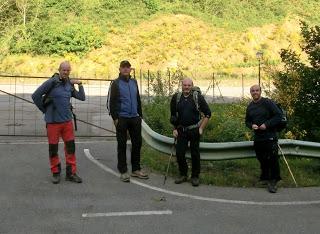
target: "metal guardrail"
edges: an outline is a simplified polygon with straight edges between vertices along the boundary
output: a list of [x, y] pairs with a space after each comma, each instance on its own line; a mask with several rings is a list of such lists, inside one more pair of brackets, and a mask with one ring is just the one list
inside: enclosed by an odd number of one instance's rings
[[[255, 153], [253, 149], [253, 141], [244, 141], [242, 142], [210, 143], [200, 142], [200, 148], [201, 160], [218, 160], [237, 159], [250, 158], [255, 157]], [[320, 158], [320, 143], [285, 139], [280, 139], [279, 144], [284, 154], [292, 156], [313, 157]], [[154, 131], [142, 120], [142, 135], [147, 144], [153, 148], [161, 152], [165, 153], [170, 154], [174, 139], [169, 137], [164, 136]], [[187, 152], [186, 157], [190, 159], [190, 152]]]

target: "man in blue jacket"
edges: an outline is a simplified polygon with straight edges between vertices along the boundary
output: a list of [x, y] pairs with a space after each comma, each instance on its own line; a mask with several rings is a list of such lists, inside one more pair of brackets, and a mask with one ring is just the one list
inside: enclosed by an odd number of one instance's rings
[[130, 62], [125, 60], [120, 63], [120, 67], [119, 69], [120, 73], [118, 78], [111, 83], [111, 94], [109, 94], [110, 113], [116, 127], [118, 162], [117, 168], [121, 174], [120, 179], [124, 182], [130, 182], [130, 176], [127, 171], [128, 171], [126, 159], [126, 152], [127, 132], [129, 132], [132, 144], [131, 160], [132, 168], [131, 176], [143, 179], [148, 179], [148, 175], [141, 171], [140, 162], [140, 154], [142, 143], [141, 129], [142, 113], [141, 102], [138, 88], [136, 80], [131, 78], [131, 66]]
[[[49, 147], [49, 156], [51, 171], [53, 175], [52, 180], [53, 184], [58, 184], [60, 181], [61, 165], [58, 155], [58, 148], [59, 138], [62, 137], [65, 145], [66, 171], [66, 175], [65, 179], [72, 182], [81, 183], [82, 179], [76, 174], [77, 169], [76, 165], [75, 148], [74, 133], [72, 121], [72, 114], [70, 101], [71, 97], [84, 101], [85, 97], [84, 89], [80, 80], [69, 79], [69, 76], [71, 69], [69, 62], [65, 61], [60, 64], [59, 69], [59, 73], [55, 73], [52, 77], [43, 83], [32, 95], [32, 99], [36, 105], [45, 116], [44, 117], [46, 124]], [[73, 85], [78, 84], [79, 91], [77, 91]]]

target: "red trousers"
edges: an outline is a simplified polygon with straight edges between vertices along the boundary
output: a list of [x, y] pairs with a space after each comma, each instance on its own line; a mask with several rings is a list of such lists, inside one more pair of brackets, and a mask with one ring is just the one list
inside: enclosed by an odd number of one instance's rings
[[66, 170], [67, 174], [76, 174], [76, 163], [75, 150], [74, 133], [72, 121], [62, 123], [51, 123], [47, 124], [47, 134], [49, 146], [49, 157], [51, 172], [55, 174], [61, 172], [61, 166], [58, 154], [58, 146], [60, 135], [64, 142], [64, 148], [66, 163]]

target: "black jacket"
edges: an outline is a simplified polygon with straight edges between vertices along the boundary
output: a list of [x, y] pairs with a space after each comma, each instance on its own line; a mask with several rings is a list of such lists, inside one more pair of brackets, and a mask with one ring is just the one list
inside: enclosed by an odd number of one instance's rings
[[[177, 97], [178, 93], [177, 93], [172, 96], [171, 103], [170, 102], [171, 117], [170, 122], [176, 127], [181, 126], [185, 127], [196, 124], [200, 121], [201, 117], [199, 111], [202, 112], [203, 113], [205, 117], [210, 118], [211, 116], [211, 111], [207, 103], [204, 98], [201, 94], [198, 94], [198, 98], [199, 110], [200, 111], [197, 110], [195, 102], [194, 103], [192, 92], [186, 99], [182, 94], [178, 104], [177, 103]], [[177, 113], [178, 111], [178, 115], [177, 117]]]
[[247, 108], [246, 112], [245, 123], [248, 128], [252, 129], [252, 125], [255, 124], [259, 126], [265, 123], [266, 127], [266, 130], [254, 130], [254, 141], [264, 141], [269, 139], [272, 140], [277, 140], [277, 136], [276, 127], [281, 121], [282, 114], [281, 111], [273, 101], [267, 98], [262, 98], [257, 102], [251, 101]]

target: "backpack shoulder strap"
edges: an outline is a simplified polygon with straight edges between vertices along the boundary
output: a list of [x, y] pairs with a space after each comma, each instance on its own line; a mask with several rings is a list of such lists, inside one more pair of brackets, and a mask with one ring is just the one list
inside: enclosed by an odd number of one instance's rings
[[192, 96], [193, 94], [193, 99], [195, 103], [197, 111], [200, 111], [199, 108], [200, 110], [199, 105], [199, 92], [195, 90], [194, 89]]

